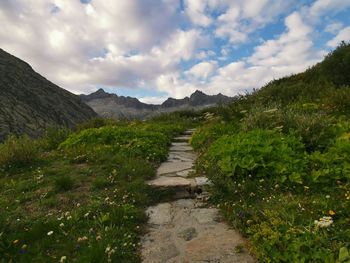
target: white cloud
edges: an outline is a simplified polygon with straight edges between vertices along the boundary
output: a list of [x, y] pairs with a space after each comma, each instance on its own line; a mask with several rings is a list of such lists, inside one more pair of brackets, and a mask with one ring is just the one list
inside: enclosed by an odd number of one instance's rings
[[329, 33], [336, 34], [343, 28], [343, 24], [339, 22], [333, 22], [335, 23], [328, 24], [325, 29], [325, 31]]
[[312, 47], [312, 42], [309, 35], [311, 32], [311, 28], [303, 23], [300, 13], [294, 12], [285, 19], [285, 24], [287, 28], [287, 32], [283, 33], [277, 40], [268, 40], [261, 45], [255, 48], [255, 53], [249, 58], [249, 62], [255, 65], [273, 67], [294, 67], [289, 71], [293, 71], [296, 69], [302, 69], [306, 67], [305, 62], [308, 61], [311, 54], [310, 50]]
[[223, 38], [228, 38], [232, 44], [241, 44], [247, 42], [250, 34], [260, 28], [265, 26], [268, 23], [272, 21], [285, 12], [291, 7], [294, 0], [273, 0], [275, 1], [267, 0], [249, 0], [238, 2], [240, 1], [231, 1], [227, 0], [226, 2], [228, 9], [218, 17], [217, 24], [217, 28], [215, 32], [216, 36]]
[[[238, 61], [231, 62], [219, 68], [214, 69], [210, 67], [210, 61], [199, 63], [191, 68], [189, 72], [198, 77], [184, 79], [178, 74], [164, 76], [158, 81], [158, 86], [167, 87], [168, 90], [173, 90], [177, 97], [182, 97], [198, 88], [209, 94], [216, 94], [219, 92], [229, 95], [235, 95], [244, 93], [254, 88], [258, 88], [275, 78], [278, 78], [293, 73], [298, 73], [322, 59], [323, 53], [313, 52], [313, 45], [311, 37], [312, 28], [303, 22], [302, 14], [294, 12], [285, 18], [285, 23], [286, 31], [276, 38], [264, 42], [255, 48], [253, 53], [246, 58]], [[199, 77], [206, 77], [205, 81]]]
[[[338, 12], [350, 7], [349, 0], [317, 0], [308, 6], [301, 7], [297, 0], [184, 0], [184, 7], [179, 0], [130, 0], [124, 1], [102, 0], [94, 0], [87, 4], [82, 4], [77, 0], [0, 0], [0, 46], [7, 51], [27, 61], [41, 74], [64, 88], [76, 93], [93, 91], [98, 86], [152, 89], [164, 92], [173, 97], [180, 98], [188, 95], [199, 88], [210, 94], [222, 93], [233, 95], [252, 88], [257, 88], [274, 78], [301, 71], [321, 59], [323, 53], [314, 50], [313, 33], [316, 24], [321, 23], [323, 15]], [[253, 35], [258, 39], [266, 36], [258, 34], [258, 30], [277, 20], [294, 9], [298, 10], [284, 18], [285, 32], [260, 42], [250, 53], [245, 53], [245, 59], [235, 48], [248, 42]], [[333, 48], [342, 40], [349, 40], [349, 27], [344, 27], [339, 21], [325, 26], [323, 21], [322, 28], [336, 36], [326, 44]], [[143, 97], [143, 101], [152, 102], [161, 101], [151, 97]], [[183, 68], [193, 64], [195, 65], [186, 72]]]
[[198, 59], [202, 60], [208, 58], [208, 57], [212, 57], [216, 55], [216, 53], [214, 51], [210, 50], [201, 50], [203, 51], [199, 51], [196, 55], [195, 57]]
[[339, 32], [334, 38], [327, 42], [327, 45], [333, 48], [337, 47], [340, 43], [342, 41], [350, 41], [350, 26], [348, 26], [339, 31]]
[[201, 62], [193, 66], [190, 70], [186, 72], [191, 78], [192, 76], [199, 79], [207, 79], [208, 77], [214, 73], [218, 66], [216, 61], [204, 61], [206, 62]]
[[186, 0], [185, 3], [187, 13], [191, 21], [196, 25], [202, 26], [205, 27], [209, 26], [212, 22], [213, 21], [210, 16], [206, 15], [206, 9], [208, 4], [208, 0]]
[[314, 2], [310, 8], [310, 14], [313, 16], [319, 17], [324, 14], [327, 13], [338, 12], [350, 7], [350, 1], [348, 0], [318, 0]]
[[0, 46], [9, 52], [27, 61], [38, 71], [54, 82], [74, 92], [84, 92], [88, 85], [106, 85], [134, 87], [143, 81], [151, 81], [156, 78], [158, 74], [174, 69], [180, 61], [190, 59], [198, 46], [204, 45], [205, 39], [198, 30], [191, 29], [187, 31], [179, 30], [176, 23], [181, 21], [181, 15], [176, 11], [179, 6], [178, 1], [172, 0], [133, 0], [120, 2], [95, 0], [85, 6], [78, 1], [60, 0], [51, 1], [56, 8], [55, 14], [51, 13], [53, 5], [49, 1], [41, 0], [20, 0], [16, 1], [4, 0], [0, 2], [0, 21], [2, 25], [0, 32]]

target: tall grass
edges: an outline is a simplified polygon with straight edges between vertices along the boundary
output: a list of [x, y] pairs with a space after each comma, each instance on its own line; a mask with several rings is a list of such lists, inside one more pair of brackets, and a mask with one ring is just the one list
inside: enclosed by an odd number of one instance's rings
[[31, 139], [26, 135], [19, 137], [12, 135], [6, 139], [5, 143], [0, 144], [0, 167], [7, 168], [14, 166], [22, 166], [29, 165], [33, 163], [38, 160], [39, 156], [39, 149], [37, 141]]

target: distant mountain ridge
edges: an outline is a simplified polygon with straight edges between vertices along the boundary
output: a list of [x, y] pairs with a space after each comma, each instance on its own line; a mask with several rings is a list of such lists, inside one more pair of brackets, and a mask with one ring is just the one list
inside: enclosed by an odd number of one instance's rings
[[131, 97], [118, 96], [118, 95], [105, 92], [102, 88], [88, 95], [80, 95], [81, 99], [92, 108], [101, 116], [105, 117], [120, 118], [144, 118], [164, 112], [171, 112], [179, 110], [191, 109], [196, 110], [201, 109], [223, 103], [231, 102], [232, 98], [224, 95], [220, 93], [216, 95], [208, 95], [198, 90], [194, 92], [191, 96], [180, 99], [169, 98], [160, 105], [148, 104], [139, 101], [138, 99]]
[[0, 141], [4, 140], [8, 134], [14, 134], [19, 135], [25, 133], [31, 136], [39, 136], [48, 126], [72, 127], [81, 122], [83, 122], [97, 115], [91, 108], [81, 101], [79, 97], [59, 87], [46, 79], [34, 71], [29, 64], [6, 52], [0, 48]]

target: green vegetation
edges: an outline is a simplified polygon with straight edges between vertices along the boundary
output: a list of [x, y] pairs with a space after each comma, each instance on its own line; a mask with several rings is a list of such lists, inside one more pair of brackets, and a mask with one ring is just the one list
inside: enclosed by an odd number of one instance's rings
[[[32, 140], [25, 136], [19, 138], [10, 136], [0, 147], [0, 262], [139, 262], [139, 240], [145, 221], [144, 208], [161, 198], [161, 194], [151, 190], [144, 182], [154, 176], [156, 167], [165, 159], [172, 138], [194, 124], [200, 124], [191, 140], [192, 145], [200, 154], [196, 167], [199, 174], [204, 174], [213, 182], [210, 200], [219, 207], [228, 221], [248, 238], [251, 250], [261, 262], [350, 262], [350, 89], [350, 44], [342, 43], [338, 48], [327, 56], [324, 61], [302, 73], [273, 81], [259, 90], [244, 96], [238, 96], [231, 104], [210, 109], [201, 116], [193, 112], [187, 111], [162, 115], [146, 122], [119, 121], [96, 119], [79, 126], [75, 132], [64, 130], [49, 129], [44, 138]], [[237, 246], [234, 251], [238, 252], [243, 249]]]
[[20, 138], [10, 137], [0, 147], [0, 205], [2, 209], [0, 216], [0, 262], [139, 262], [139, 239], [144, 230], [145, 217], [144, 208], [157, 201], [158, 195], [145, 184], [145, 180], [152, 178], [159, 163], [165, 159], [172, 138], [191, 125], [193, 117], [175, 115], [168, 118], [163, 117], [145, 122], [121, 122], [97, 119], [80, 126], [76, 132], [61, 130], [49, 129], [44, 138], [33, 140], [25, 136]]
[[247, 95], [238, 97], [229, 105], [211, 109], [203, 117], [205, 121], [192, 137], [192, 145], [200, 154], [197, 166], [197, 172], [208, 176], [213, 183], [211, 201], [221, 208], [222, 212], [229, 222], [248, 238], [251, 250], [261, 262], [350, 262], [349, 252], [350, 248], [350, 106], [350, 44], [342, 43], [338, 48], [327, 56], [325, 60], [303, 73], [273, 81], [259, 90]]
[[34, 162], [38, 159], [39, 155], [38, 148], [38, 143], [32, 140], [27, 136], [25, 135], [21, 137], [17, 138], [17, 137], [13, 135], [8, 137], [6, 141], [2, 144], [0, 144], [0, 167], [9, 168], [13, 166], [24, 166], [30, 164]]

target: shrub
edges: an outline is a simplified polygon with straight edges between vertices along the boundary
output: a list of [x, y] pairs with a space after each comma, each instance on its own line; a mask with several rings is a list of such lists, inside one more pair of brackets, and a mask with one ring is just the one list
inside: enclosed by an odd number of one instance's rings
[[94, 190], [98, 190], [103, 189], [111, 185], [111, 184], [106, 178], [102, 177], [100, 177], [96, 178], [92, 183], [92, 187], [90, 187]]
[[235, 135], [223, 136], [216, 141], [209, 147], [208, 151], [204, 157], [205, 165], [218, 167], [225, 176], [234, 178], [271, 178], [279, 182], [284, 182], [288, 179], [292, 182], [301, 183], [306, 164], [304, 156], [304, 146], [297, 137], [282, 135], [275, 131], [265, 130], [254, 130], [247, 133], [239, 133]]
[[67, 191], [73, 188], [74, 184], [74, 179], [73, 181], [72, 177], [66, 175], [62, 175], [62, 176], [57, 177], [54, 182], [55, 189], [57, 192], [66, 191]]
[[143, 130], [131, 127], [115, 127], [107, 126], [105, 127], [88, 129], [71, 135], [60, 146], [61, 149], [69, 151], [77, 147], [87, 147], [94, 148], [104, 146], [110, 147], [117, 152], [122, 152], [129, 156], [140, 157], [153, 161], [160, 161], [165, 159], [167, 154], [167, 146], [171, 140], [161, 133]]
[[279, 104], [273, 104], [268, 106], [262, 106], [260, 105], [252, 107], [249, 111], [244, 111], [244, 116], [240, 122], [240, 126], [243, 131], [249, 131], [255, 129], [272, 129], [283, 126], [285, 121], [283, 117], [283, 112]]
[[53, 150], [58, 148], [59, 144], [63, 142], [69, 135], [70, 134], [70, 130], [66, 128], [49, 127], [46, 131], [44, 136], [41, 142], [42, 143], [42, 147], [46, 150]]
[[80, 131], [91, 128], [98, 128], [109, 125], [117, 125], [119, 122], [113, 119], [111, 119], [96, 117], [98, 118], [93, 118], [88, 121], [82, 123], [78, 125], [77, 124], [76, 130], [79, 131]]
[[223, 122], [219, 123], [215, 122], [213, 122], [209, 124], [208, 125], [197, 128], [197, 129], [193, 135], [190, 142], [194, 149], [197, 150], [203, 150], [207, 148], [212, 142], [223, 135], [232, 134], [236, 133], [238, 129], [236, 124], [234, 123], [229, 123]]
[[125, 179], [129, 181], [138, 177], [147, 179], [151, 179], [155, 174], [154, 169], [154, 165], [147, 161], [139, 158], [128, 158], [124, 156], [120, 155], [115, 157], [115, 163], [119, 163], [118, 164], [116, 168], [117, 173], [116, 178], [118, 180], [125, 180]]
[[342, 42], [337, 48], [337, 49], [328, 54], [325, 58], [323, 62], [316, 66], [320, 68], [321, 72], [329, 78], [332, 82], [338, 86], [346, 85], [350, 85], [350, 78], [349, 74], [350, 68], [350, 43]]
[[11, 166], [22, 166], [29, 165], [33, 163], [38, 160], [39, 156], [39, 152], [37, 142], [26, 135], [19, 137], [12, 135], [10, 135], [3, 144], [0, 144], [0, 167], [8, 168]]
[[166, 135], [169, 140], [176, 135], [179, 134], [184, 131], [184, 125], [181, 123], [158, 123], [155, 125], [154, 123], [150, 122], [151, 123], [144, 124], [142, 125], [141, 130], [156, 132]]
[[335, 88], [330, 88], [326, 90], [325, 91], [323, 96], [322, 101], [324, 104], [324, 106], [333, 111], [338, 112], [342, 114], [349, 114], [350, 112], [350, 87], [348, 86], [349, 87]]
[[246, 113], [246, 116], [241, 121], [241, 129], [244, 131], [249, 131], [255, 129], [275, 129], [280, 130], [287, 134], [291, 132], [301, 137], [307, 151], [310, 152], [317, 150], [323, 151], [325, 149], [332, 143], [337, 134], [335, 128], [337, 121], [337, 119], [318, 110], [319, 105], [314, 103], [305, 103], [301, 104], [296, 104], [288, 108], [277, 108], [279, 107], [268, 108], [259, 106]]
[[336, 140], [335, 144], [331, 147], [327, 151], [323, 153], [317, 152], [312, 153], [309, 157], [310, 165], [310, 178], [309, 178], [312, 183], [322, 183], [329, 187], [330, 183], [334, 183], [339, 180], [348, 181], [350, 180], [350, 158], [349, 160], [350, 152], [350, 133], [346, 133]]

